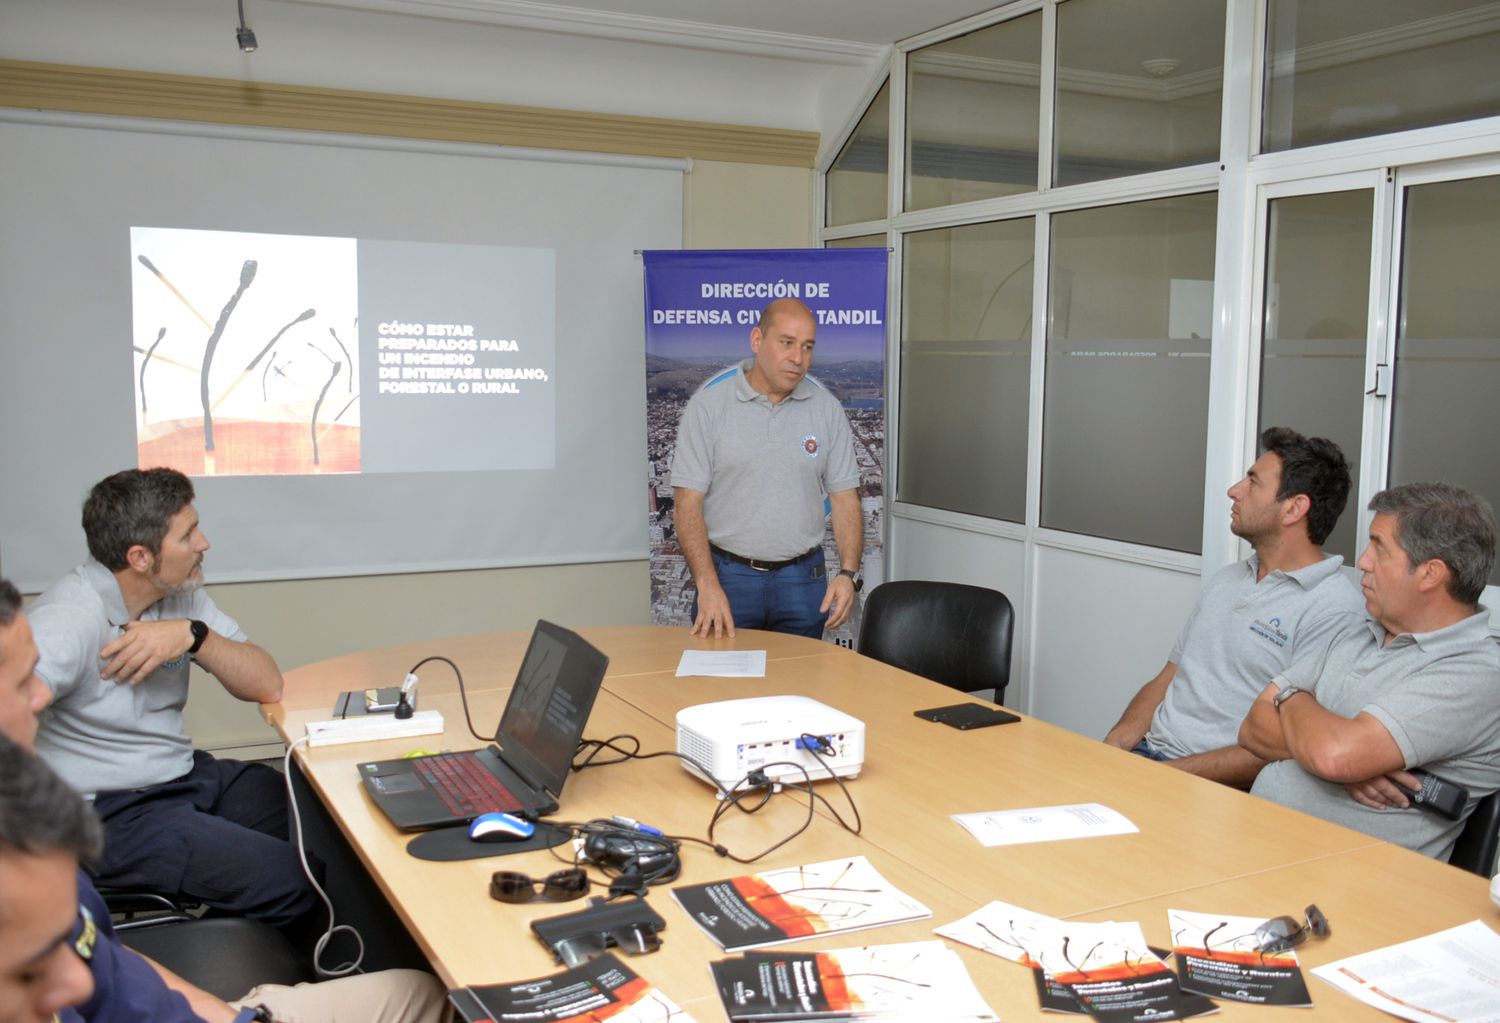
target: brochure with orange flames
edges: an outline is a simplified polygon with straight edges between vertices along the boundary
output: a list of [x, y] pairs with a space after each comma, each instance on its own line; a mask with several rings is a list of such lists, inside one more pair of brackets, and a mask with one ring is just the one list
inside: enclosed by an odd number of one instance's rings
[[450, 992], [449, 999], [457, 1011], [457, 1017], [469, 1023], [604, 1023], [657, 1023], [669, 1019], [674, 1023], [694, 1023], [693, 1018], [655, 987], [621, 963], [609, 953], [554, 975], [511, 983], [461, 988]]
[[1137, 923], [1091, 923], [1059, 920], [1054, 928], [1040, 934], [1039, 944], [1027, 950], [1031, 960], [1070, 992], [1084, 1010], [1103, 1023], [1141, 1023], [1182, 1019], [1217, 1011], [1217, 1005], [1204, 996], [1184, 991], [1168, 966], [1150, 950]]
[[800, 953], [783, 951], [755, 952], [709, 964], [721, 999], [731, 1023], [797, 1023], [801, 1021], [866, 1019], [943, 1020], [952, 1023], [999, 1023], [999, 1019], [979, 994], [957, 953], [935, 940]]
[[1265, 921], [1257, 918], [1198, 913], [1171, 909], [1168, 915], [1177, 970], [1182, 988], [1217, 998], [1255, 1004], [1308, 1007], [1313, 1004], [1294, 951], [1272, 953], [1260, 951], [1256, 930]]
[[831, 933], [859, 930], [930, 917], [931, 910], [889, 884], [863, 855], [733, 878], [716, 882], [675, 887], [671, 893], [687, 914], [726, 951], [740, 951]]

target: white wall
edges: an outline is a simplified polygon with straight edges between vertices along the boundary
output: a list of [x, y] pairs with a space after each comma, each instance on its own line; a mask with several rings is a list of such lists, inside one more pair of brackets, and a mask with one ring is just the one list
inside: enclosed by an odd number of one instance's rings
[[22, 60], [629, 115], [828, 132], [837, 130], [878, 62], [848, 63], [850, 56], [829, 55], [841, 64], [702, 50], [505, 27], [497, 24], [382, 13], [306, 3], [253, 0], [246, 8], [261, 47], [253, 55], [240, 54], [235, 43], [235, 4], [230, 0], [4, 0], [0, 5], [0, 57]]

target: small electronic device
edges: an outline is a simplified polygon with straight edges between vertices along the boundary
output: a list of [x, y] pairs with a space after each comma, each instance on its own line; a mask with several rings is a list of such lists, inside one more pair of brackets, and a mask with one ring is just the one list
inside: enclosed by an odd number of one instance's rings
[[550, 949], [558, 962], [570, 967], [601, 955], [613, 946], [633, 955], [655, 952], [660, 946], [659, 934], [667, 924], [643, 899], [634, 898], [608, 902], [601, 898], [591, 898], [587, 910], [533, 920], [530, 926], [541, 942]]
[[535, 825], [525, 818], [505, 812], [492, 812], [479, 815], [468, 827], [468, 837], [474, 841], [484, 843], [497, 843], [521, 841], [531, 837], [535, 832]]
[[926, 720], [944, 724], [960, 730], [968, 730], [1003, 724], [1015, 723], [1021, 720], [1017, 715], [1003, 710], [975, 703], [958, 704], [915, 711], [915, 716]]
[[[746, 776], [760, 770], [769, 781], [801, 781], [810, 776], [814, 780], [832, 777], [856, 778], [864, 762], [865, 726], [861, 720], [805, 696], [782, 695], [706, 703], [682, 709], [677, 715], [677, 752], [698, 761], [721, 788], [748, 787]], [[684, 759], [684, 767], [695, 776], [706, 777], [697, 766]]]
[[1453, 820], [1459, 820], [1470, 796], [1466, 787], [1447, 781], [1421, 769], [1408, 770], [1420, 782], [1420, 788], [1414, 789], [1396, 783], [1397, 787], [1407, 794], [1415, 805]]

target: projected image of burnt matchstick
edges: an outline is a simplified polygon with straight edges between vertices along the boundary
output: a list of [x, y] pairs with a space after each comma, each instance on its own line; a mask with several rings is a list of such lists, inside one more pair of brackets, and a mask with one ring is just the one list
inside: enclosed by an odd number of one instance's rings
[[[215, 412], [247, 378], [254, 369], [272, 350], [285, 333], [297, 324], [313, 318], [316, 314], [316, 309], [308, 308], [280, 329], [246, 366], [236, 378], [213, 403], [212, 408]], [[265, 388], [263, 374], [263, 401]]]
[[[223, 308], [206, 345], [200, 377], [200, 398], [204, 419], [204, 445], [206, 453], [213, 453], [214, 447], [212, 413], [209, 397], [209, 383], [211, 367], [215, 351], [230, 318], [244, 293], [254, 280], [258, 264], [252, 259], [243, 263], [237, 288]], [[211, 454], [206, 457], [206, 469], [210, 468]]]
[[341, 371], [343, 366], [342, 362], [334, 361], [331, 371], [314, 405], [310, 424], [313, 453], [313, 465], [319, 465], [319, 456], [317, 420], [323, 401], [329, 389]]
[[151, 272], [203, 325], [212, 329], [212, 325], [208, 321], [167, 277], [159, 270], [147, 256], [143, 254], [137, 256], [138, 262]]
[[146, 351], [139, 372], [139, 386], [141, 397], [141, 409], [143, 420], [147, 412], [147, 402], [145, 384], [145, 373], [147, 366], [167, 331], [167, 327], [161, 327], [156, 339]]
[[353, 372], [353, 362], [347, 349], [339, 338], [334, 328], [330, 326], [328, 329], [330, 334], [339, 346], [344, 355], [345, 360], [351, 368], [348, 380], [348, 393], [352, 394]]

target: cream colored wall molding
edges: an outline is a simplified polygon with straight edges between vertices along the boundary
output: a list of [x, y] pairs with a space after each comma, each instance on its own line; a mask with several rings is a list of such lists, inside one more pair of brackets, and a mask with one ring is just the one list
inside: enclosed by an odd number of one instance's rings
[[79, 66], [0, 60], [0, 106], [86, 113], [550, 149], [699, 159], [737, 163], [812, 168], [820, 135], [813, 132], [519, 106]]

